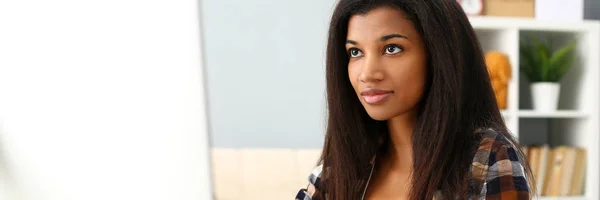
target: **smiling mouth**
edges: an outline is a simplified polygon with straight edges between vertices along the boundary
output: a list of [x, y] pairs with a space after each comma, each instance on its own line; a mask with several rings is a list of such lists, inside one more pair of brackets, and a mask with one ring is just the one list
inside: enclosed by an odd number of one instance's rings
[[393, 94], [393, 91], [390, 91], [378, 89], [370, 89], [370, 88], [360, 93], [364, 100], [367, 104], [373, 104], [373, 105], [382, 103], [384, 101], [390, 96]]

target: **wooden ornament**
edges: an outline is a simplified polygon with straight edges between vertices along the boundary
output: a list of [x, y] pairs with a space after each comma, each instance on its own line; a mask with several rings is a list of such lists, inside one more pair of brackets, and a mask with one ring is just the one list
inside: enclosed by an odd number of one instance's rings
[[498, 105], [500, 109], [507, 109], [507, 100], [508, 84], [511, 78], [512, 74], [510, 62], [507, 55], [498, 51], [490, 51], [485, 54], [485, 60], [488, 71], [494, 91]]

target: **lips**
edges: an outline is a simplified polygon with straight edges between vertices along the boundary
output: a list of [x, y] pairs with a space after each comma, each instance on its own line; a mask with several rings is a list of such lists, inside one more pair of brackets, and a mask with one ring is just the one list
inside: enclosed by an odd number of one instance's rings
[[381, 103], [394, 93], [392, 92], [394, 91], [383, 90], [379, 89], [369, 88], [360, 93], [364, 100], [367, 104], [377, 104]]

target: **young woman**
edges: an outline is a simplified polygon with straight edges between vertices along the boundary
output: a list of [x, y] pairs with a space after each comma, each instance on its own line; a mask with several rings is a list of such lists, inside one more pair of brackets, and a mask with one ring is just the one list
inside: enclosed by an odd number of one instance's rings
[[328, 122], [326, 136], [319, 167], [315, 169], [309, 178], [310, 184], [299, 192], [296, 199], [306, 200], [395, 199], [530, 199], [532, 195], [533, 178], [516, 141], [507, 130], [496, 103], [481, 49], [472, 27], [456, 0], [339, 0], [331, 21], [328, 40], [326, 73], [327, 77]]

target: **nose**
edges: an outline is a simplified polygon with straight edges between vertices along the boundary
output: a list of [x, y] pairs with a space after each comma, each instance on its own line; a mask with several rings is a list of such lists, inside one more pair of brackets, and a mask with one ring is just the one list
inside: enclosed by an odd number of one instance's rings
[[366, 60], [363, 64], [361, 72], [359, 78], [360, 81], [365, 83], [370, 82], [378, 82], [384, 79], [384, 73], [383, 73], [381, 64], [379, 63], [379, 59], [375, 56], [368, 56], [370, 57], [365, 57]]

